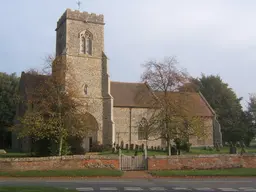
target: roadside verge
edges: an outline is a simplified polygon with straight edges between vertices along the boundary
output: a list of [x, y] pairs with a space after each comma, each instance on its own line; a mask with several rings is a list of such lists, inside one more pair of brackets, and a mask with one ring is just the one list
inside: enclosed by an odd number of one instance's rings
[[45, 170], [37, 171], [39, 170], [19, 171], [1, 171], [0, 173], [0, 177], [121, 177], [123, 174], [123, 172], [119, 170], [113, 169], [80, 169], [78, 170]]
[[256, 175], [256, 168], [234, 168], [230, 169], [222, 169], [202, 170], [162, 170], [150, 171], [149, 173], [154, 177], [255, 177]]

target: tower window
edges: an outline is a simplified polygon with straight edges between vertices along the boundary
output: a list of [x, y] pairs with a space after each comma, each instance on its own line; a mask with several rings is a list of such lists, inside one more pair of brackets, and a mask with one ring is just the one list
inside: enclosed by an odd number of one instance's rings
[[93, 38], [92, 34], [89, 31], [85, 31], [81, 33], [80, 36], [80, 53], [83, 54], [92, 55], [92, 42]]
[[84, 86], [84, 94], [87, 95], [88, 93], [88, 87], [86, 83]]
[[86, 38], [86, 54], [92, 55], [92, 42], [91, 38], [87, 37]]

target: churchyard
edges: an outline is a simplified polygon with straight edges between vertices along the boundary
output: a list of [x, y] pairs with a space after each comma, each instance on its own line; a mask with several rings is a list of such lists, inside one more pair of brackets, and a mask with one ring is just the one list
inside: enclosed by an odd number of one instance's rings
[[[201, 155], [214, 154], [230, 154], [230, 148], [231, 147], [225, 146], [217, 150], [213, 147], [191, 147], [189, 151], [181, 150], [180, 155], [198, 155], [203, 154]], [[14, 158], [31, 157], [31, 154], [27, 153], [15, 152], [7, 150], [6, 149], [6, 153], [0, 153], [0, 158]], [[167, 155], [167, 150], [162, 148], [154, 147], [156, 148], [149, 148], [147, 151], [147, 155], [150, 156], [163, 156]], [[122, 154], [131, 156], [138, 155], [143, 155], [145, 151], [141, 149], [143, 148], [138, 148], [137, 153], [135, 149], [130, 150], [124, 149], [120, 150]], [[108, 156], [111, 155], [119, 155], [119, 153], [117, 149], [114, 153], [112, 150], [103, 150], [99, 152], [90, 152], [87, 154], [100, 155]], [[256, 144], [255, 146], [254, 144], [249, 147], [245, 148], [245, 153], [251, 154], [256, 153]], [[236, 147], [236, 153], [239, 154], [241, 153], [242, 149], [241, 147]]]
[[[202, 155], [213, 154], [230, 154], [229, 147], [225, 146], [227, 147], [222, 147], [218, 152], [214, 147], [196, 148], [191, 148], [189, 152], [185, 151], [181, 151], [181, 155], [197, 155], [204, 154]], [[164, 156], [162, 155], [167, 155], [167, 151], [164, 149], [149, 149], [147, 155], [150, 156], [155, 156], [159, 155]], [[136, 152], [135, 150], [122, 150], [122, 154], [127, 155], [133, 156]], [[105, 151], [97, 153], [100, 155], [118, 155], [118, 152], [114, 153], [111, 151]], [[256, 153], [256, 146], [254, 147], [252, 147], [246, 148], [246, 153]], [[141, 155], [144, 153], [143, 150], [139, 150], [137, 153], [137, 155]], [[241, 147], [237, 147], [237, 153], [240, 153], [242, 149]]]
[[[172, 154], [168, 157], [167, 149], [156, 147], [148, 147], [146, 154], [148, 158], [145, 158], [145, 146], [132, 145], [130, 149], [126, 149], [127, 145], [123, 146], [117, 146], [111, 150], [102, 149], [98, 147], [98, 151], [86, 153], [79, 156], [69, 155], [61, 157], [31, 157], [31, 154], [14, 152], [6, 150], [6, 154], [2, 149], [0, 156], [0, 164], [2, 163], [0, 170], [0, 177], [100, 177], [123, 177], [125, 171], [134, 170], [141, 170], [154, 177], [164, 177], [215, 176], [256, 176], [256, 146], [254, 141], [251, 146], [242, 150], [241, 146], [236, 146], [236, 154], [230, 154], [230, 147], [226, 146], [218, 148], [210, 147], [192, 147], [188, 149], [181, 148], [180, 154], [172, 150]], [[133, 167], [131, 165], [140, 163], [141, 166]]]

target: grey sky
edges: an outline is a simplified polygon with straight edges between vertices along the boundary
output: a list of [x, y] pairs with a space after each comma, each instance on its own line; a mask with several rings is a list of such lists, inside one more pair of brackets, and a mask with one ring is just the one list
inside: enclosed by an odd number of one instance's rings
[[[254, 76], [256, 56], [256, 27], [255, 23], [256, 13], [256, 1], [252, 0], [243, 1], [233, 0], [175, 0], [82, 0], [81, 10], [105, 15], [105, 50], [109, 58], [109, 63], [111, 79], [117, 81], [139, 81], [142, 70], [141, 64], [149, 59], [161, 59], [166, 56], [176, 56], [182, 67], [186, 68], [191, 75], [198, 76], [202, 73], [209, 74], [218, 74], [235, 90], [238, 95], [248, 99], [248, 93], [256, 92], [254, 85]], [[32, 67], [41, 67], [45, 56], [54, 52], [55, 46], [55, 29], [57, 20], [67, 8], [77, 9], [76, 0], [8, 0], [1, 2], [0, 20], [1, 24], [0, 39], [0, 54], [1, 60], [0, 71], [11, 73], [16, 71], [20, 76], [20, 72]]]

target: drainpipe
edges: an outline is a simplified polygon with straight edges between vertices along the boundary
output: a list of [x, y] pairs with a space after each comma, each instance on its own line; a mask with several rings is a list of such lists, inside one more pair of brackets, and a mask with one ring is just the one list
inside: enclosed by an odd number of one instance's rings
[[128, 147], [130, 150], [131, 146], [131, 130], [132, 118], [131, 113], [132, 115], [132, 108], [129, 108], [129, 121], [130, 119], [129, 126], [129, 147]]

